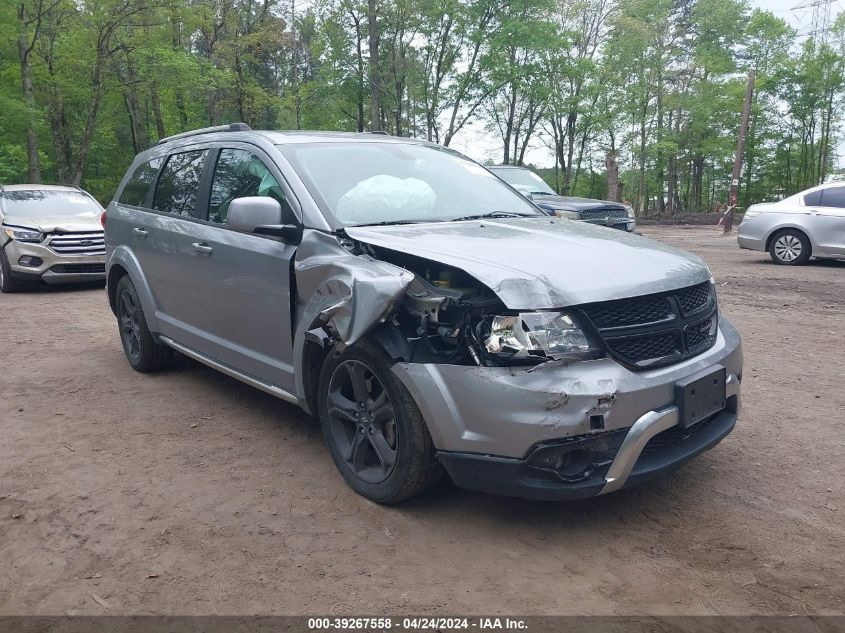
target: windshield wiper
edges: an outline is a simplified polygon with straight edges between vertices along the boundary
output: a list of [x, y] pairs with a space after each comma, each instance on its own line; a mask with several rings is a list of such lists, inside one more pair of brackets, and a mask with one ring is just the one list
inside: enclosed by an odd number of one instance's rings
[[440, 221], [441, 220], [429, 219], [400, 219], [398, 220], [385, 220], [376, 222], [348, 225], [351, 227], [386, 226], [395, 225], [406, 225]]
[[483, 219], [492, 218], [502, 218], [525, 217], [535, 217], [535, 215], [508, 211], [493, 211], [485, 213], [469, 215], [456, 218], [450, 220], [451, 222]]

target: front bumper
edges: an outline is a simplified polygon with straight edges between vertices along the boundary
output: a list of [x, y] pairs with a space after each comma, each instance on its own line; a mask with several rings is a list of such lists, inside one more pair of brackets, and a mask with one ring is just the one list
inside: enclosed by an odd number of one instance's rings
[[[33, 243], [10, 240], [3, 247], [9, 262], [12, 276], [22, 280], [40, 280], [49, 284], [69, 283], [105, 280], [105, 253], [91, 254], [59, 254], [42, 243]], [[21, 264], [21, 259], [27, 257], [40, 259], [40, 263], [34, 266]]]
[[[716, 344], [704, 353], [677, 364], [645, 371], [633, 372], [607, 358], [567, 365], [550, 362], [531, 369], [397, 363], [393, 369], [419, 405], [445, 468], [460, 487], [522, 497], [545, 499], [559, 499], [592, 496], [628, 486], [672, 468], [715, 445], [733, 429], [740, 406], [739, 380], [742, 368], [742, 352], [739, 334], [727, 319], [721, 318]], [[684, 432], [677, 426], [678, 410], [675, 401], [675, 384], [687, 378], [723, 366], [727, 375], [727, 408]], [[576, 442], [589, 443], [603, 442], [607, 461], [581, 480], [566, 479], [532, 465], [536, 451], [555, 445]], [[666, 442], [674, 434], [678, 441]]]
[[[673, 405], [659, 411], [652, 411], [639, 418], [627, 433], [620, 433], [624, 438], [611, 464], [595, 469], [582, 479], [575, 481], [564, 480], [549, 470], [539, 469], [532, 464], [534, 450], [525, 460], [463, 453], [442, 452], [437, 456], [458, 487], [469, 490], [537, 500], [568, 500], [596, 496], [637, 485], [661, 474], [672, 470], [716, 445], [733, 430], [737, 419], [738, 397], [738, 380], [732, 374], [727, 408], [706, 421], [701, 422], [690, 429], [682, 430], [677, 427], [678, 408]], [[548, 448], [540, 445], [536, 451]]]

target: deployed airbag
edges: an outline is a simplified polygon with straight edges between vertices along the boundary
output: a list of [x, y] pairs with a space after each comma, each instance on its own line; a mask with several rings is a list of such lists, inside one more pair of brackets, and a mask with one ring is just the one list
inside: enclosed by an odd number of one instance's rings
[[360, 182], [338, 199], [336, 214], [339, 220], [347, 224], [363, 224], [391, 220], [412, 219], [416, 220], [433, 217], [436, 200], [435, 191], [425, 182], [416, 178], [399, 178], [388, 175], [378, 175]]

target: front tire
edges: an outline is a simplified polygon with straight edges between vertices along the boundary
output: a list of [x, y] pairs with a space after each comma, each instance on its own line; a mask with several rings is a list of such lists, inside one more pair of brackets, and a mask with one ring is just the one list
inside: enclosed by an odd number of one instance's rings
[[363, 340], [340, 354], [329, 354], [323, 366], [319, 380], [318, 413], [324, 437], [336, 466], [350, 487], [363, 496], [377, 503], [394, 504], [421, 493], [438, 481], [442, 474], [442, 467], [436, 458], [433, 443], [419, 409], [408, 391], [392, 372], [390, 360], [377, 345]]
[[4, 250], [0, 246], [0, 292], [5, 293], [12, 293], [17, 291], [20, 289], [20, 285], [17, 280], [13, 279], [11, 275], [11, 268]]
[[812, 247], [808, 238], [803, 232], [793, 229], [787, 229], [777, 233], [771, 240], [769, 251], [772, 259], [776, 264], [795, 266], [804, 264], [810, 259], [812, 251]]
[[143, 373], [155, 371], [164, 368], [171, 360], [173, 356], [173, 350], [167, 346], [157, 343], [149, 330], [136, 289], [129, 276], [125, 275], [119, 281], [116, 288], [116, 309], [121, 339], [126, 357], [133, 369]]

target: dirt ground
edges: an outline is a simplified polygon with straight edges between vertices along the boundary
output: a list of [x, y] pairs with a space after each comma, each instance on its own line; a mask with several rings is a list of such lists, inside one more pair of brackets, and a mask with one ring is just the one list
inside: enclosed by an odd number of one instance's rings
[[448, 482], [400, 507], [379, 507], [352, 493], [335, 470], [316, 426], [298, 409], [184, 358], [160, 375], [135, 374], [125, 360], [103, 288], [43, 289], [0, 298], [0, 614], [757, 614], [842, 614], [845, 606], [845, 263], [817, 263], [801, 268], [775, 267], [764, 254], [738, 250], [734, 238], [721, 239], [714, 227], [646, 227], [646, 234], [705, 257], [718, 281], [720, 306], [745, 336], [744, 410], [735, 432], [720, 445], [674, 473], [636, 489], [577, 503], [537, 503], [463, 492]]

